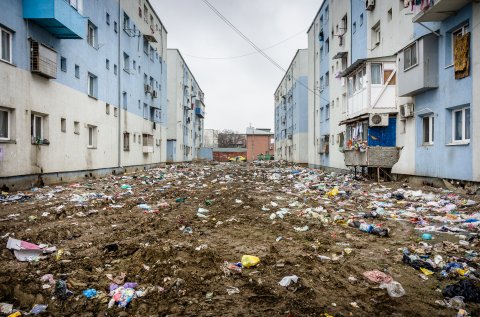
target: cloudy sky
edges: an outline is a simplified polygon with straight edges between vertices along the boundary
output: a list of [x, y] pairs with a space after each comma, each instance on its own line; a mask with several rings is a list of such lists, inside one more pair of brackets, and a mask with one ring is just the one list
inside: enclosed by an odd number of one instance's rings
[[[243, 132], [250, 125], [259, 128], [273, 128], [273, 94], [283, 76], [282, 72], [276, 68], [259, 53], [240, 58], [233, 58], [256, 51], [252, 47], [221, 20], [200, 0], [151, 0], [168, 32], [168, 47], [179, 49], [205, 94], [206, 112], [205, 127], [216, 129], [231, 129]], [[322, 1], [318, 0], [209, 0], [218, 10], [259, 47], [263, 49], [283, 41], [283, 43], [265, 51], [286, 70], [298, 48], [306, 48], [308, 44], [306, 32]]]

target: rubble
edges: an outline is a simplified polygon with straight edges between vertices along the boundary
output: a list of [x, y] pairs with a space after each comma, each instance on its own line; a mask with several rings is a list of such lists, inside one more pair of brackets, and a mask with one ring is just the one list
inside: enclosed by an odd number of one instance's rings
[[[326, 172], [275, 162], [257, 164], [180, 164], [128, 174], [58, 186], [37, 188], [21, 193], [3, 193], [0, 197], [0, 238], [6, 247], [0, 255], [0, 306], [5, 312], [42, 313], [54, 316], [97, 313], [118, 315], [125, 310], [128, 315], [227, 315], [231, 313], [250, 315], [308, 316], [321, 311], [325, 316], [376, 315], [454, 316], [459, 310], [472, 316], [479, 315], [480, 307], [478, 301], [480, 212], [476, 195], [465, 195], [449, 189], [410, 186], [399, 183], [375, 183], [344, 174]], [[17, 257], [26, 251], [35, 253], [22, 262]], [[38, 245], [26, 241], [46, 243]]]

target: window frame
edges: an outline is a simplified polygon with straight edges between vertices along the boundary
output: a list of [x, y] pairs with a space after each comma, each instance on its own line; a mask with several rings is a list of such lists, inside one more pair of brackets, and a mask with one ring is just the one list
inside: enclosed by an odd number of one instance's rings
[[[383, 85], [384, 83], [383, 73], [384, 73], [383, 67], [383, 63], [370, 63], [370, 84], [373, 85]], [[373, 65], [380, 65], [380, 83], [373, 83], [373, 73], [372, 69]]]
[[[35, 113], [31, 115], [31, 136], [35, 141], [38, 137], [39, 140], [43, 140], [44, 138], [44, 116], [37, 114], [35, 114]], [[37, 118], [41, 119], [40, 120], [40, 136], [39, 138], [36, 134], [37, 126]]]
[[88, 73], [87, 78], [87, 92], [88, 96], [97, 99], [98, 97], [98, 84], [97, 79], [99, 78], [95, 75], [91, 73]]
[[97, 147], [96, 129], [97, 127], [92, 125], [88, 125], [87, 127], [88, 131], [88, 143], [87, 148], [92, 149], [96, 149]]
[[[12, 48], [13, 40], [13, 32], [10, 31], [5, 28], [1, 27], [0, 28], [0, 60], [11, 64], [13, 63], [13, 46]], [[9, 59], [4, 59], [2, 55], [3, 49], [3, 32], [5, 32], [9, 37], [8, 42], [9, 48], [8, 52], [9, 56]]]
[[[435, 118], [434, 114], [428, 114], [430, 115], [422, 116], [422, 145], [425, 146], [429, 146], [434, 145], [435, 138], [434, 134], [435, 130]], [[425, 122], [428, 122], [428, 140], [426, 140], [425, 135]]]
[[[416, 40], [415, 42], [406, 47], [403, 51], [404, 55], [403, 57], [404, 71], [407, 71], [417, 66], [418, 66], [418, 43]], [[406, 55], [407, 57], [407, 53], [408, 51], [410, 63], [407, 67], [406, 61], [407, 61]], [[414, 51], [415, 59], [415, 63], [412, 63], [412, 59], [413, 53]]]
[[[468, 125], [469, 130], [471, 129], [471, 112], [470, 107], [463, 107], [461, 108], [451, 110], [452, 124], [452, 133], [451, 137], [452, 143], [450, 144], [466, 144], [470, 143], [471, 137], [471, 131], [469, 131], [469, 138], [467, 140], [466, 136], [467, 134], [466, 113], [467, 109], [470, 113], [470, 121]], [[460, 112], [461, 114], [461, 123], [462, 127], [461, 134], [461, 139], [457, 140], [456, 141], [456, 137], [455, 133], [456, 127], [455, 114]]]
[[12, 111], [6, 108], [4, 108], [0, 107], [0, 111], [2, 112], [6, 112], [7, 116], [7, 127], [6, 132], [7, 136], [5, 137], [1, 137], [0, 135], [0, 141], [7, 141], [11, 140], [11, 120], [12, 114], [11, 116]]
[[454, 64], [454, 59], [455, 53], [454, 55], [455, 45], [455, 39], [458, 34], [462, 36], [469, 32], [470, 23], [469, 22], [465, 22], [460, 26], [454, 29], [450, 34], [451, 48], [450, 52], [451, 58], [450, 63], [447, 67], [453, 66]]
[[[123, 151], [130, 151], [130, 133], [126, 132], [124, 132], [123, 135]], [[124, 141], [128, 140], [127, 141], [127, 142]]]
[[62, 72], [67, 72], [67, 58], [66, 58], [63, 56], [61, 56], [60, 59], [60, 68]]
[[89, 19], [87, 29], [87, 43], [92, 47], [96, 49], [97, 49], [97, 41], [98, 43], [97, 34], [97, 28]]

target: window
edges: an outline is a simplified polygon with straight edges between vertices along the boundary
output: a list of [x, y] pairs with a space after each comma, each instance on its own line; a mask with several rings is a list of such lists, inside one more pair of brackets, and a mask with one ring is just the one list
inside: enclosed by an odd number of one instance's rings
[[325, 77], [325, 86], [328, 87], [329, 85], [329, 72], [326, 72]]
[[123, 135], [123, 150], [125, 151], [129, 151], [130, 145], [129, 147], [130, 143], [130, 137], [129, 139], [130, 134], [127, 132], [126, 131]]
[[118, 25], [116, 21], [114, 23], [114, 30], [116, 34], [118, 31]]
[[356, 31], [356, 22], [354, 22], [352, 27], [352, 31], [355, 35]]
[[323, 49], [323, 45], [320, 49], [320, 60], [323, 60], [323, 54], [324, 56]]
[[451, 64], [455, 63], [454, 62], [456, 41], [463, 36], [468, 32], [469, 25], [465, 24], [457, 29], [451, 33], [451, 42], [449, 42], [451, 48], [449, 48], [447, 54], [448, 62]]
[[434, 118], [433, 114], [428, 116], [424, 116], [422, 119], [423, 127], [423, 145], [432, 145], [434, 141]]
[[330, 106], [327, 104], [325, 108], [325, 119], [328, 120], [330, 119]]
[[374, 85], [381, 85], [383, 80], [382, 71], [382, 64], [378, 63], [372, 63], [371, 66], [371, 83]]
[[359, 18], [360, 23], [359, 23], [361, 27], [363, 25], [363, 21], [364, 19], [363, 12], [360, 16], [360, 20]]
[[80, 69], [79, 65], [75, 65], [75, 76], [76, 78], [80, 78]]
[[109, 59], [106, 59], [106, 69], [110, 69], [110, 63]]
[[342, 19], [342, 23], [341, 27], [343, 30], [342, 34], [343, 33], [346, 33], [346, 31], [348, 28], [348, 22], [347, 24], [348, 20], [347, 15], [345, 15]]
[[87, 40], [88, 44], [93, 47], [96, 48], [97, 46], [97, 28], [93, 23], [89, 21], [88, 23]]
[[67, 72], [67, 61], [65, 57], [61, 57], [60, 64], [61, 71], [66, 72]]
[[323, 75], [320, 79], [320, 90], [322, 91], [324, 88], [324, 79]]
[[130, 28], [130, 19], [126, 13], [124, 13], [123, 26], [123, 30], [127, 32], [127, 35]]
[[404, 70], [406, 70], [416, 65], [417, 65], [417, 43], [415, 42], [404, 50]]
[[145, 102], [143, 108], [143, 115], [144, 119], [148, 119], [148, 106]]
[[137, 61], [133, 60], [133, 66], [132, 70], [135, 71], [136, 69], [136, 62]]
[[0, 48], [1, 54], [0, 59], [7, 62], [12, 63], [12, 34], [11, 32], [6, 30], [7, 29], [0, 28], [1, 37], [0, 44]]
[[108, 103], [106, 103], [106, 114], [109, 115], [110, 113], [110, 104]]
[[380, 21], [375, 24], [375, 25], [372, 29], [371, 34], [372, 48], [374, 48], [379, 45], [380, 45], [381, 37]]
[[390, 21], [392, 20], [393, 14], [392, 8], [390, 8], [387, 13], [387, 20]]
[[32, 141], [33, 143], [37, 143], [42, 140], [44, 139], [43, 122], [43, 117], [39, 115], [33, 114], [31, 117], [31, 131]]
[[97, 127], [95, 126], [90, 126], [89, 124], [88, 129], [88, 148], [96, 149], [97, 137]]
[[61, 118], [61, 132], [64, 132], [65, 134], [66, 130], [66, 120], [65, 118]]
[[325, 10], [325, 21], [328, 21], [329, 17], [329, 10], [328, 5]]
[[154, 61], [155, 52], [153, 47], [150, 47], [150, 54], [149, 54], [151, 62], [152, 61]]
[[122, 98], [123, 104], [124, 109], [127, 109], [127, 104], [128, 106], [127, 99], [127, 92], [123, 92], [122, 94]]
[[129, 55], [124, 52], [123, 54], [124, 64], [124, 68], [123, 68], [128, 74], [129, 70], [130, 62]]
[[74, 134], [75, 134], [79, 135], [80, 133], [80, 123], [76, 121], [74, 121]]
[[107, 11], [106, 16], [106, 24], [109, 25], [110, 25], [110, 15]]
[[143, 37], [143, 47], [144, 53], [148, 55], [149, 53], [149, 43], [146, 37]]
[[4, 108], [0, 108], [0, 140], [9, 140], [10, 138], [11, 114], [10, 110], [8, 110]]
[[118, 65], [114, 64], [114, 75], [117, 75], [118, 71], [117, 66]]
[[118, 117], [118, 108], [116, 107], [114, 107], [114, 117]]
[[325, 53], [328, 54], [329, 52], [329, 39], [326, 39], [325, 44], [326, 50], [325, 48]]
[[470, 141], [470, 108], [461, 108], [463, 109], [453, 110], [452, 113], [452, 138], [453, 143], [457, 143], [466, 142]]
[[94, 75], [90, 73], [88, 73], [88, 82], [87, 80], [88, 88], [88, 95], [91, 97], [97, 98], [98, 87], [97, 86], [97, 76]]
[[146, 5], [144, 5], [144, 11], [143, 9], [144, 15], [144, 21], [148, 23], [148, 9]]

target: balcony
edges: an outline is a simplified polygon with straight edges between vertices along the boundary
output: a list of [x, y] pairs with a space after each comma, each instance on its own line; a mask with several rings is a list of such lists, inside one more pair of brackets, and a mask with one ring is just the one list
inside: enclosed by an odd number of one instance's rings
[[434, 5], [425, 10], [420, 12], [413, 17], [413, 22], [427, 22], [442, 21], [446, 19], [451, 16], [455, 15], [459, 10], [468, 4], [472, 2], [472, 0], [436, 0]]
[[195, 113], [195, 115], [201, 118], [204, 118], [205, 116], [205, 108], [204, 104], [200, 100], [196, 100]]
[[23, 0], [23, 18], [30, 20], [41, 26], [58, 39], [80, 39], [85, 38], [85, 34], [87, 27], [87, 20], [74, 8], [65, 0]]

